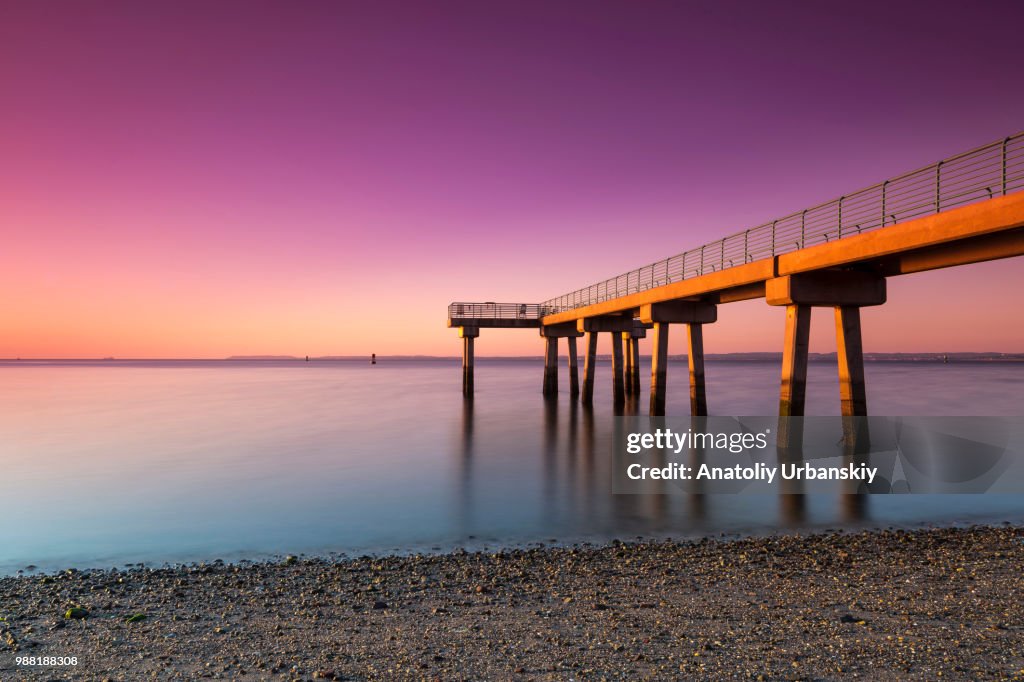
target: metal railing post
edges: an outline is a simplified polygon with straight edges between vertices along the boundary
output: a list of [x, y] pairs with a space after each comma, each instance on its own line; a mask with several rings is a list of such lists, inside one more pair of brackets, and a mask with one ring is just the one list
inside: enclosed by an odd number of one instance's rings
[[776, 228], [777, 220], [772, 222], [771, 243], [771, 254], [774, 258], [776, 251]]
[[806, 244], [805, 234], [806, 220], [806, 216], [807, 210], [805, 209], [801, 214], [801, 238], [800, 242], [801, 248], [805, 248]]
[[840, 239], [842, 238], [842, 209], [843, 201], [846, 195], [839, 197], [838, 204], [838, 234], [837, 238]]
[[941, 212], [941, 168], [943, 164], [943, 160], [936, 164], [935, 193], [935, 209], [936, 213]]
[[886, 192], [889, 182], [887, 179], [882, 185], [881, 210], [881, 222], [880, 227], [884, 227], [886, 222]]
[[1002, 148], [1002, 193], [1005, 197], [1007, 193], [1007, 147], [1011, 137], [1007, 137], [1003, 139]]

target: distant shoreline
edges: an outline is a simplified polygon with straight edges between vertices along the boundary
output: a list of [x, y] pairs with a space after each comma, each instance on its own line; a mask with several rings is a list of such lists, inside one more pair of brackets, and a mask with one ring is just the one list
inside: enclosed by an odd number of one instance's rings
[[[0, 358], [0, 364], [54, 364], [58, 363], [105, 364], [156, 363], [224, 363], [233, 362], [300, 363], [347, 362], [370, 363], [370, 356], [323, 356], [306, 358], [297, 356], [261, 356], [232, 356], [223, 358]], [[947, 353], [864, 353], [864, 359], [869, 362], [900, 362], [961, 364], [966, 363], [1011, 363], [1024, 362], [1024, 353], [969, 352]], [[752, 352], [745, 353], [706, 354], [705, 359], [711, 362], [780, 363], [783, 354], [775, 352]], [[457, 356], [401, 355], [376, 355], [377, 364], [385, 364], [389, 361], [461, 361]], [[538, 355], [524, 356], [479, 356], [475, 359], [479, 362], [507, 361], [539, 362], [542, 358]], [[836, 353], [809, 353], [809, 362], [836, 363]], [[673, 362], [685, 361], [688, 357], [684, 354], [669, 355], [669, 360]], [[610, 354], [598, 354], [598, 360], [604, 362], [610, 361]], [[649, 355], [640, 356], [649, 360]]]

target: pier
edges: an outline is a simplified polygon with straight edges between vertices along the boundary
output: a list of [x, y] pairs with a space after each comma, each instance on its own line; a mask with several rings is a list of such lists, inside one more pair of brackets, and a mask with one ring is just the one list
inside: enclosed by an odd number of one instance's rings
[[[448, 306], [448, 327], [457, 328], [463, 341], [463, 392], [469, 398], [474, 394], [474, 342], [485, 328], [537, 329], [544, 344], [543, 396], [558, 395], [559, 339], [566, 339], [570, 395], [587, 405], [594, 401], [598, 333], [612, 335], [612, 398], [616, 407], [640, 393], [639, 344], [650, 332], [652, 365], [649, 389], [649, 414], [664, 416], [668, 383], [668, 340], [672, 325], [686, 325], [691, 416], [708, 415], [704, 365], [703, 326], [717, 322], [717, 306], [755, 298], [785, 309], [779, 416], [804, 415], [810, 322], [813, 308], [833, 308], [843, 416], [867, 415], [860, 308], [886, 304], [888, 277], [1024, 255], [1024, 133], [1019, 133], [931, 165], [539, 303], [454, 302]], [[584, 378], [578, 379], [577, 338], [584, 337]]]

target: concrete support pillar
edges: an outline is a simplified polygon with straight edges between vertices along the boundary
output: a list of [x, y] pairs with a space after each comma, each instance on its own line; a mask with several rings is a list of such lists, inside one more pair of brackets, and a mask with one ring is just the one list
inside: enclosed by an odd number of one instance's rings
[[702, 324], [688, 324], [688, 354], [691, 416], [708, 416], [705, 384], [704, 358]]
[[632, 352], [634, 340], [631, 333], [623, 331], [622, 335], [624, 358], [623, 367], [624, 365], [624, 392], [626, 396], [632, 396], [632, 392], [633, 385], [631, 380], [633, 369], [633, 352]]
[[622, 335], [621, 332], [611, 332], [612, 344], [612, 365], [613, 387], [613, 402], [616, 407], [622, 407], [625, 403], [624, 384]]
[[860, 317], [860, 308], [855, 306], [836, 306], [835, 311], [837, 352], [842, 416], [867, 416], [866, 399], [866, 391]]
[[463, 338], [463, 393], [465, 397], [472, 397], [474, 393], [474, 337], [467, 336]]
[[595, 375], [597, 350], [598, 332], [588, 332], [586, 336], [586, 346], [584, 364], [584, 376], [582, 390], [581, 401], [587, 405], [591, 405], [593, 401], [593, 394]]
[[651, 383], [650, 388], [650, 401], [649, 412], [650, 416], [665, 416], [667, 368], [668, 354], [669, 323], [664, 322], [653, 322]]
[[463, 360], [462, 364], [463, 384], [463, 393], [465, 397], [472, 397], [474, 392], [474, 341], [475, 337], [479, 336], [479, 327], [459, 327], [459, 335], [463, 340]]
[[557, 347], [558, 337], [544, 337], [545, 343], [544, 379], [542, 392], [545, 397], [552, 397], [557, 396], [558, 388]]
[[[835, 306], [835, 313], [838, 368], [844, 437], [844, 460], [854, 464], [866, 463], [870, 437], [868, 423], [860, 417], [867, 416], [866, 396], [860, 315], [860, 309], [855, 306]], [[840, 499], [843, 516], [848, 521], [861, 520], [866, 516], [867, 504], [866, 495], [858, 494], [857, 485], [849, 484]]]
[[786, 322], [784, 342], [779, 413], [781, 417], [803, 416], [805, 408], [807, 366], [811, 310], [809, 305], [791, 304], [786, 306]]
[[632, 336], [631, 355], [632, 356], [630, 382], [631, 386], [631, 394], [638, 397], [640, 393], [640, 367], [639, 344], [639, 339], [636, 335]]
[[577, 353], [577, 337], [571, 336], [566, 338], [568, 345], [568, 363], [570, 390], [570, 395], [572, 399], [576, 399], [580, 392]]

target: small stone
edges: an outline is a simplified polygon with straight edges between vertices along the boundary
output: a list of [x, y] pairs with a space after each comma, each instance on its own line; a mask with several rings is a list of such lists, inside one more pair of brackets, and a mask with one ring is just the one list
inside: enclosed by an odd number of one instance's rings
[[375, 601], [372, 608], [376, 610], [388, 609], [388, 604], [383, 601]]

